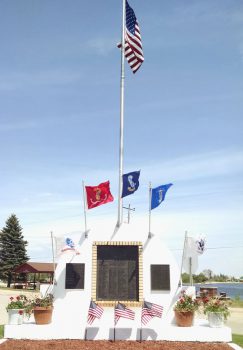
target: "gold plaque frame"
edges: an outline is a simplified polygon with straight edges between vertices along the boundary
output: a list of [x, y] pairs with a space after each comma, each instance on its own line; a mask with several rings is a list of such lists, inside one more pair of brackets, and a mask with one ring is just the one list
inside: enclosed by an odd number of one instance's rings
[[126, 301], [122, 300], [121, 302], [127, 306], [135, 307], [139, 307], [142, 305], [143, 299], [143, 247], [142, 242], [136, 241], [94, 241], [92, 248], [92, 286], [91, 290], [92, 300], [103, 306], [115, 306], [119, 300], [110, 300], [112, 301], [106, 300], [102, 301], [98, 300], [97, 302], [97, 251], [98, 246], [110, 245], [111, 246], [138, 246], [138, 263], [139, 289], [138, 293], [139, 299], [138, 301], [132, 301], [128, 300]]

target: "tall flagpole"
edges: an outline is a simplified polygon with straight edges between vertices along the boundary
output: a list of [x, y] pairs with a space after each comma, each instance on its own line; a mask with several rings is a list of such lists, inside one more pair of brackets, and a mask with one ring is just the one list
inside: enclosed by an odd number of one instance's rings
[[84, 215], [85, 231], [85, 238], [89, 237], [88, 236], [87, 227], [86, 212], [86, 204], [87, 200], [86, 202], [85, 188], [84, 181], [82, 181], [83, 189], [83, 201], [84, 211]]
[[122, 32], [121, 61], [121, 65], [120, 88], [120, 135], [119, 158], [119, 180], [118, 203], [118, 216], [117, 227], [120, 227], [122, 223], [122, 206], [123, 208], [122, 201], [122, 188], [123, 184], [122, 181], [123, 169], [123, 165], [124, 139], [124, 92], [125, 70], [125, 54], [124, 56], [125, 50], [125, 30], [126, 8], [126, 0], [122, 0], [123, 2], [122, 25]]
[[151, 182], [149, 182], [149, 227], [148, 238], [151, 238], [152, 237], [151, 230], [151, 207], [152, 193], [152, 189]]

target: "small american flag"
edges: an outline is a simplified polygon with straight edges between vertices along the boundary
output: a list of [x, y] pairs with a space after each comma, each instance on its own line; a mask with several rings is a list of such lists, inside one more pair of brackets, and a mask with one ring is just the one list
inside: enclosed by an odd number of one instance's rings
[[89, 309], [88, 314], [88, 318], [87, 322], [90, 324], [92, 324], [95, 318], [96, 318], [100, 319], [102, 315], [104, 310], [103, 309], [102, 307], [101, 307], [93, 301], [92, 302], [91, 300]]
[[142, 313], [141, 318], [142, 324], [146, 325], [153, 317], [157, 317], [161, 318], [162, 317], [163, 307], [159, 305], [152, 303], [144, 301], [142, 309]]
[[[127, 1], [126, 2], [126, 18], [125, 41], [125, 56], [134, 74], [138, 70], [142, 64], [144, 60], [142, 45], [141, 39], [140, 30], [135, 14], [133, 10], [129, 5]], [[121, 42], [117, 47], [121, 48]]]
[[127, 308], [124, 304], [118, 303], [115, 307], [115, 326], [120, 318], [121, 317], [129, 319], [134, 320], [135, 316], [135, 312]]

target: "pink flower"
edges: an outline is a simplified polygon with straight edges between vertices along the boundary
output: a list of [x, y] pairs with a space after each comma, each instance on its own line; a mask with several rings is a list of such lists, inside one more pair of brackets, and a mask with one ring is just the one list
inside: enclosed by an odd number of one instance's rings
[[10, 297], [11, 302], [14, 298], [12, 297]]

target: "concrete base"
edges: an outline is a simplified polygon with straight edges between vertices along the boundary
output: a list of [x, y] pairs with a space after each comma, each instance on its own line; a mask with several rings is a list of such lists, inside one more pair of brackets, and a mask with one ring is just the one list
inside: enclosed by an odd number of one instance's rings
[[[179, 341], [219, 342], [232, 342], [232, 335], [230, 327], [214, 328], [210, 328], [207, 321], [203, 319], [196, 319], [193, 327], [178, 327], [173, 324], [167, 325], [163, 325], [160, 332], [148, 327], [143, 328], [142, 331], [138, 328], [135, 333], [131, 328], [120, 328], [118, 326], [115, 330], [115, 336], [116, 340], [156, 340]], [[66, 324], [61, 324], [37, 325], [34, 323], [26, 323], [28, 324], [16, 325], [5, 325], [4, 332], [4, 337], [14, 339], [36, 339], [40, 340], [55, 339], [79, 339], [98, 340], [105, 339], [99, 337], [99, 327], [89, 327], [85, 328], [79, 325], [72, 324], [69, 328]], [[107, 335], [106, 339], [113, 340], [114, 338], [114, 328], [107, 327]]]

